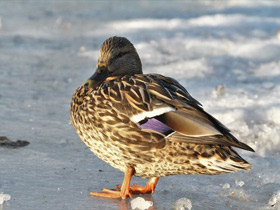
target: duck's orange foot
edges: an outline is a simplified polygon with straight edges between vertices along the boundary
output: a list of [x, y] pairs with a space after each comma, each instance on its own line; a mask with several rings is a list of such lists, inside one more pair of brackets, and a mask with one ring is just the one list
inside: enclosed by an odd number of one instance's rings
[[130, 184], [131, 178], [135, 171], [134, 168], [127, 168], [125, 172], [125, 176], [122, 185], [118, 185], [116, 190], [105, 189], [105, 188], [100, 192], [90, 192], [90, 195], [93, 196], [103, 197], [110, 198], [120, 198], [125, 199], [129, 197], [132, 198], [134, 193], [135, 194], [149, 194], [154, 192], [157, 183], [159, 179], [159, 177], [154, 177], [150, 179], [147, 183], [145, 187], [144, 187], [140, 185], [134, 185], [130, 186]]
[[[154, 193], [155, 189], [157, 183], [159, 178], [158, 177], [154, 177], [152, 178], [147, 182], [145, 186], [140, 185], [136, 184], [133, 185], [129, 187], [130, 190], [132, 194], [150, 194]], [[122, 185], [118, 185], [115, 187], [119, 190], [120, 190]]]
[[[136, 184], [133, 185], [128, 188], [131, 190], [132, 194], [151, 194], [155, 191], [153, 189], [149, 188], [148, 188], [145, 186], [140, 185]], [[116, 185], [116, 189], [119, 190], [121, 189], [121, 185]]]
[[129, 189], [124, 191], [125, 192], [123, 192], [119, 190], [112, 190], [104, 188], [102, 191], [103, 192], [90, 192], [90, 195], [93, 196], [103, 197], [110, 198], [120, 198], [125, 199], [129, 197], [132, 198], [132, 193]]

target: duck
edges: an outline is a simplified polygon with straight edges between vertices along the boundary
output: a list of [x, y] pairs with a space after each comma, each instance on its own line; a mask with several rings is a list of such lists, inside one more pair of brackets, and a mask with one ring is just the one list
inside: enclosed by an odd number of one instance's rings
[[[96, 156], [118, 170], [124, 172], [123, 183], [114, 189], [105, 188], [100, 192], [90, 192], [91, 196], [126, 199], [138, 194], [149, 194], [154, 193], [159, 178], [172, 175], [193, 174], [215, 175], [251, 169], [251, 165], [236, 152], [232, 147], [254, 152], [251, 147], [237, 139], [226, 126], [204, 110], [200, 102], [193, 98], [185, 88], [175, 79], [158, 74], [143, 74], [141, 60], [133, 44], [125, 37], [113, 36], [104, 41], [101, 47], [96, 70], [93, 75], [74, 92], [70, 107], [70, 116], [72, 124], [79, 137]], [[130, 184], [133, 176], [149, 178], [145, 186]]]

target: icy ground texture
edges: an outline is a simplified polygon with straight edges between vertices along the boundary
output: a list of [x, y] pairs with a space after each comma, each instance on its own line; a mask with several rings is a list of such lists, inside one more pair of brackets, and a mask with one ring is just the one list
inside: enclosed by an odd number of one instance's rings
[[[226, 124], [239, 139], [256, 149], [256, 153], [239, 151], [253, 166], [252, 171], [216, 176], [173, 176], [160, 179], [154, 195], [142, 197], [147, 201], [153, 201], [153, 209], [171, 209], [173, 204], [181, 198], [186, 198], [191, 201], [192, 209], [276, 209], [279, 203], [272, 198], [280, 189], [280, 41], [277, 34], [280, 28], [280, 4], [267, 1], [197, 1], [191, 4], [180, 1], [107, 1], [80, 2], [68, 1], [40, 1], [40, 3], [33, 1], [0, 1], [0, 136], [30, 141], [30, 145], [17, 149], [0, 148], [0, 192], [11, 195], [11, 199], [0, 206], [0, 210], [37, 209], [131, 209], [131, 199], [124, 201], [117, 200], [95, 199], [89, 197], [89, 191], [100, 191], [103, 187], [112, 188], [123, 181], [123, 173], [116, 170], [94, 156], [79, 139], [69, 122], [69, 105], [72, 93], [81, 84], [93, 73], [98, 55], [98, 48], [105, 39], [113, 35], [126, 36], [134, 43], [142, 59], [144, 71], [159, 73], [176, 78], [188, 89], [191, 94], [203, 104], [205, 109]], [[134, 178], [132, 183], [145, 184], [146, 180]]]
[[142, 210], [149, 209], [152, 205], [153, 207], [153, 202], [149, 201], [147, 201], [143, 198], [142, 197], [138, 197], [131, 200], [131, 208], [134, 209], [138, 209]]
[[7, 194], [0, 193], [0, 205], [1, 205], [6, 201], [10, 200], [11, 196]]

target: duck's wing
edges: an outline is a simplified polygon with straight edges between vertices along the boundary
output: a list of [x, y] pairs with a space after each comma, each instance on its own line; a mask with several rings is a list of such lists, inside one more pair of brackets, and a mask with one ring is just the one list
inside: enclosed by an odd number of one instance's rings
[[251, 151], [255, 151], [251, 147], [239, 141], [231, 134], [229, 129], [211, 115], [204, 111], [201, 104], [190, 95], [187, 90], [174, 79], [160, 75], [154, 75], [150, 75], [155, 82], [149, 83], [148, 90], [151, 94], [155, 95], [157, 99], [163, 101], [169, 106], [173, 106], [175, 110], [164, 113], [157, 117], [161, 122], [165, 124], [173, 130], [176, 131], [169, 139], [171, 141], [180, 141], [188, 143], [207, 144], [215, 144], [232, 146]]
[[[133, 133], [137, 133], [138, 141], [133, 141], [129, 142], [145, 148], [152, 147], [163, 148], [167, 141], [173, 141], [189, 143], [204, 144], [213, 144], [233, 146], [247, 150], [254, 151], [249, 146], [239, 141], [231, 134], [229, 129], [212, 116], [203, 110], [202, 105], [189, 94], [186, 89], [175, 80], [171, 78], [156, 74], [141, 75], [125, 76], [116, 80], [110, 81], [101, 86], [101, 94], [111, 99], [121, 112], [121, 114], [128, 117], [132, 123], [138, 127], [136, 128], [130, 125], [127, 126], [127, 129], [135, 129]], [[152, 135], [153, 139], [147, 138]]]

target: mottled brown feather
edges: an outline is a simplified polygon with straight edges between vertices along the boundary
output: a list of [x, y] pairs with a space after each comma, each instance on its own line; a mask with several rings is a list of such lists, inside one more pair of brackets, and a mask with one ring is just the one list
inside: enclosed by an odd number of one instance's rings
[[[98, 63], [104, 69], [114, 69], [115, 73], [99, 84], [90, 79], [76, 90], [71, 101], [70, 115], [73, 126], [84, 143], [100, 158], [119, 170], [124, 171], [128, 168], [135, 168], [135, 176], [148, 177], [157, 177], [178, 174], [218, 174], [236, 171], [243, 169], [250, 169], [251, 165], [239, 156], [230, 146], [233, 146], [248, 150], [253, 151], [249, 146], [238, 141], [223, 124], [202, 109], [201, 104], [190, 95], [185, 88], [175, 80], [158, 74], [142, 74], [141, 63], [137, 53], [132, 44], [124, 38], [114, 37], [105, 41], [101, 48], [100, 57]], [[164, 134], [151, 129], [142, 129], [140, 122], [146, 113], [158, 113], [157, 119], [168, 126], [172, 132], [168, 134]], [[131, 120], [138, 115], [139, 121]], [[161, 112], [156, 110], [166, 110]], [[111, 62], [115, 65], [110, 66]]]

